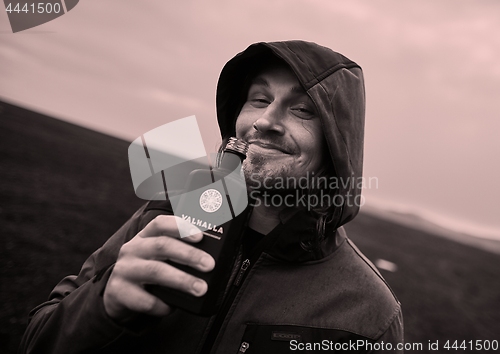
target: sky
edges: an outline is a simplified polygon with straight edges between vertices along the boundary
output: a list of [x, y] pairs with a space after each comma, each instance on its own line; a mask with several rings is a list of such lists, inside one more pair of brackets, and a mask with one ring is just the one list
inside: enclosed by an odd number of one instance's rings
[[13, 34], [5, 12], [0, 11], [0, 98], [74, 123], [131, 141], [155, 127], [180, 118], [196, 115], [207, 151], [214, 151], [220, 141], [215, 112], [215, 87], [220, 70], [230, 58], [254, 42], [294, 39], [308, 40], [331, 48], [357, 62], [364, 70], [367, 100], [364, 176], [373, 182], [363, 192], [368, 205], [421, 215], [445, 226], [484, 237], [500, 238], [500, 220], [497, 203], [500, 198], [500, 119], [500, 35], [500, 2], [493, 0], [465, 1], [461, 0], [379, 1], [358, 0], [344, 1], [320, 0], [186, 1], [178, 2], [115, 0], [84, 0], [63, 16], [37, 27]]

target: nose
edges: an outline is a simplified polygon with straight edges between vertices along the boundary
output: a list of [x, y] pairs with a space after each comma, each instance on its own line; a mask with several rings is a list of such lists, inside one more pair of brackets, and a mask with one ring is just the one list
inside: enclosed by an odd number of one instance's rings
[[258, 131], [263, 133], [266, 132], [268, 133], [273, 132], [279, 135], [283, 135], [285, 131], [283, 123], [284, 116], [280, 109], [272, 104], [270, 104], [263, 113], [253, 124], [253, 128]]

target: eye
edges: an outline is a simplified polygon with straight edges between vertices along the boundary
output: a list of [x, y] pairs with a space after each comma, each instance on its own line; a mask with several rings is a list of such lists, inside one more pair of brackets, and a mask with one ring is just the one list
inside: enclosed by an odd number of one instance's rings
[[310, 105], [301, 103], [295, 105], [291, 107], [293, 114], [302, 119], [311, 119], [315, 117], [316, 115], [315, 111]]
[[268, 106], [271, 102], [271, 100], [267, 97], [263, 95], [257, 95], [249, 98], [247, 102], [249, 102], [253, 107], [260, 108], [264, 108]]

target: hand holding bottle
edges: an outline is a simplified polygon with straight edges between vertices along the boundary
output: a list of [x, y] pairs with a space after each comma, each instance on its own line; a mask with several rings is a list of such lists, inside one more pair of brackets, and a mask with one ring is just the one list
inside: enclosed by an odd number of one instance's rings
[[[155, 284], [183, 291], [196, 296], [203, 296], [207, 290], [207, 285], [205, 281], [183, 271], [165, 262], [168, 260], [191, 267], [203, 272], [211, 271], [215, 267], [215, 262], [212, 256], [188, 243], [196, 243], [202, 241], [203, 234], [194, 226], [177, 217], [168, 215], [160, 215], [153, 220], [140, 232], [132, 239], [121, 247], [118, 258], [107, 284], [103, 297], [105, 310], [110, 317], [117, 321], [125, 321], [138, 313], [142, 313], [156, 316], [166, 316], [172, 308], [144, 289], [145, 284]], [[192, 236], [180, 239], [179, 227]]]

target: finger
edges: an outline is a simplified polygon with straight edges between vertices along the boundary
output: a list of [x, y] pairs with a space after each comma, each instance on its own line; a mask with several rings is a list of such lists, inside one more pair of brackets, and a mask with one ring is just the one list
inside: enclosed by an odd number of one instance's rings
[[122, 270], [127, 271], [127, 280], [131, 282], [145, 284], [153, 284], [171, 288], [186, 292], [196, 296], [201, 296], [205, 294], [208, 288], [208, 287], [205, 281], [180, 270], [173, 266], [160, 261], [142, 260], [138, 260], [132, 265], [128, 262], [122, 266]]
[[126, 285], [126, 291], [115, 292], [112, 294], [113, 300], [119, 303], [130, 311], [137, 313], [142, 313], [155, 316], [167, 316], [171, 311], [171, 307], [141, 287], [131, 283]]
[[206, 272], [211, 271], [215, 266], [215, 261], [211, 255], [206, 252], [174, 238], [163, 236], [157, 236], [159, 237], [138, 238], [123, 246], [121, 252], [121, 256], [133, 255], [135, 258], [139, 258], [153, 260], [171, 260], [177, 263], [189, 266], [198, 270]]
[[172, 215], [159, 215], [149, 223], [146, 226], [138, 235], [144, 238], [154, 236], [167, 236], [179, 238], [191, 242], [199, 242], [203, 237], [201, 231], [195, 226], [183, 219]]

